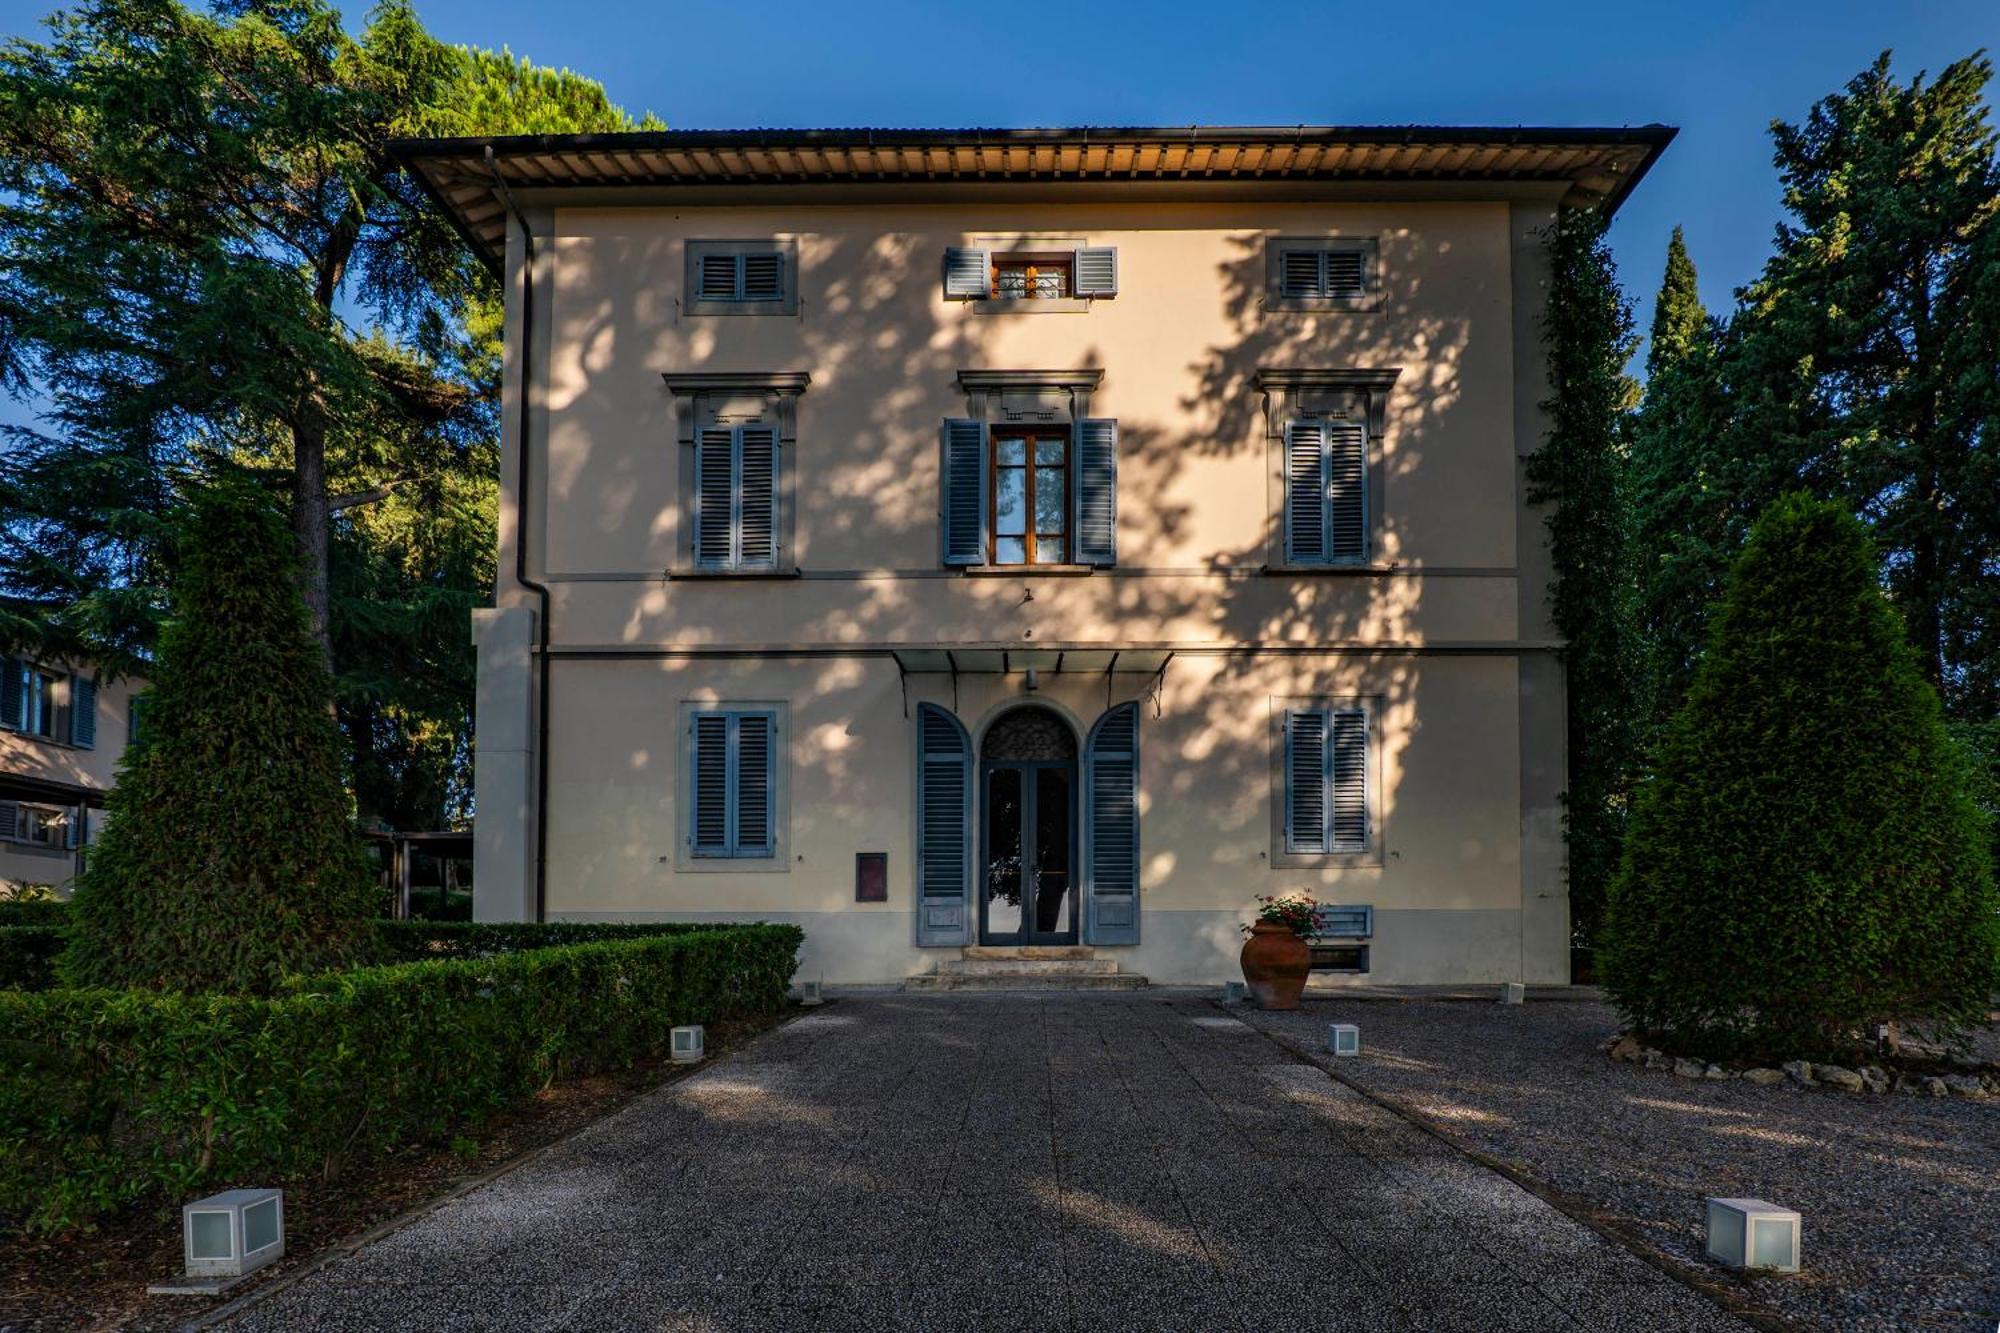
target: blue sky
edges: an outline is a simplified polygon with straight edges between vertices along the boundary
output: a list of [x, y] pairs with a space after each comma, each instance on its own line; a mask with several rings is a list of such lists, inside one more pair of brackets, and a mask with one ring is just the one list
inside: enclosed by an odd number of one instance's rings
[[[1682, 135], [1620, 213], [1611, 240], [1644, 327], [1672, 226], [1684, 224], [1709, 305], [1718, 310], [1762, 266], [1780, 210], [1766, 127], [1774, 116], [1794, 120], [1890, 47], [1901, 77], [2000, 43], [2000, 4], [1993, 0], [1792, 4], [1686, 0], [1681, 3], [1343, 4], [1151, 2], [1065, 5], [1049, 11], [911, 3], [637, 3], [633, 0], [417, 0], [423, 20], [445, 40], [497, 47], [596, 76], [633, 113], [651, 110], [675, 128], [856, 125], [913, 126], [1478, 123], [1483, 124], [1676, 124]], [[50, 5], [39, 0], [0, 0], [0, 34], [29, 35]], [[358, 23], [368, 5], [347, 8]]]

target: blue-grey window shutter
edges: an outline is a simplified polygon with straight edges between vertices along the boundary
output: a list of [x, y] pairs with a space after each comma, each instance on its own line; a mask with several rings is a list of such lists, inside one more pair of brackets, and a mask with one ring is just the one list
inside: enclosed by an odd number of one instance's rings
[[733, 854], [740, 857], [768, 856], [773, 853], [776, 767], [775, 720], [770, 714], [748, 713], [730, 717], [735, 730], [735, 763], [734, 767], [735, 809]]
[[1084, 247], [1076, 251], [1074, 259], [1074, 293], [1080, 297], [1114, 297], [1118, 290], [1117, 251], [1115, 247]]
[[1362, 561], [1368, 556], [1366, 449], [1366, 432], [1358, 422], [1330, 422], [1320, 425], [1326, 440], [1325, 468], [1326, 474], [1327, 558], [1336, 561]]
[[15, 802], [0, 802], [0, 839], [12, 840], [20, 838], [20, 808]]
[[94, 748], [96, 712], [96, 688], [94, 678], [80, 674], [72, 676], [71, 691], [71, 743], [80, 748]]
[[1081, 564], [1108, 567], [1116, 564], [1116, 520], [1118, 431], [1114, 419], [1085, 419], [1076, 424], [1076, 561]]
[[977, 565], [985, 563], [988, 429], [985, 422], [966, 419], [946, 419], [941, 431], [941, 491], [940, 525], [943, 563], [950, 565]]
[[784, 299], [785, 277], [784, 253], [776, 250], [745, 253], [742, 257], [742, 298], [747, 301], [777, 301]]
[[972, 753], [969, 738], [956, 717], [941, 707], [926, 703], [918, 707], [917, 875], [916, 942], [921, 947], [968, 944], [974, 859], [972, 836]]
[[1330, 832], [1329, 850], [1364, 850], [1369, 841], [1368, 781], [1367, 770], [1368, 732], [1366, 714], [1358, 709], [1339, 710], [1331, 714], [1332, 743], [1329, 758], [1328, 787], [1332, 798], [1328, 824]]
[[948, 247], [945, 252], [943, 272], [944, 294], [947, 298], [985, 299], [990, 296], [992, 282], [989, 250], [974, 248]]
[[147, 695], [135, 693], [129, 696], [128, 703], [126, 746], [129, 748], [140, 741]]
[[81, 825], [81, 807], [66, 812], [64, 821], [63, 838], [64, 849], [74, 851], [79, 843], [79, 833]]
[[1325, 528], [1326, 509], [1322, 465], [1324, 448], [1322, 426], [1316, 422], [1294, 421], [1285, 426], [1285, 549], [1288, 563], [1320, 563], [1326, 559]]
[[730, 769], [729, 716], [722, 713], [700, 713], [691, 718], [688, 798], [689, 810], [689, 840], [694, 856], [727, 856], [730, 848]]
[[1325, 778], [1327, 758], [1326, 713], [1319, 711], [1288, 711], [1285, 716], [1285, 836], [1287, 852], [1322, 852], [1327, 850], [1326, 787]]
[[19, 661], [11, 657], [0, 657], [0, 725], [10, 729], [19, 729], [23, 724], [23, 667]]
[[735, 551], [734, 480], [734, 432], [726, 427], [704, 427], [697, 430], [695, 468], [694, 554], [696, 567], [706, 569], [726, 569], [732, 566]]
[[1086, 942], [1098, 946], [1134, 945], [1139, 942], [1139, 875], [1140, 839], [1138, 797], [1138, 704], [1124, 703], [1106, 712], [1092, 728], [1086, 747], [1084, 789]]
[[778, 432], [771, 424], [745, 425], [737, 429], [738, 473], [737, 493], [739, 506], [737, 568], [775, 570], [778, 564]]

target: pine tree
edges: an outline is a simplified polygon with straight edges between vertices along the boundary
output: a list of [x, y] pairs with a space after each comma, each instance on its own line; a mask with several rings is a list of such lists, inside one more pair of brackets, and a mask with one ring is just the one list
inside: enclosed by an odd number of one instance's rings
[[370, 872], [352, 821], [331, 710], [331, 683], [299, 595], [295, 554], [281, 515], [261, 493], [232, 480], [198, 494], [181, 537], [172, 616], [162, 633], [142, 739], [127, 752], [108, 800], [108, 818], [72, 902], [70, 942], [60, 970], [66, 984], [266, 993], [285, 975], [335, 968], [361, 957], [369, 936]]
[[1840, 506], [1796, 494], [1783, 498], [1759, 519], [1731, 571], [1712, 635], [1684, 705], [1666, 731], [1655, 776], [1638, 792], [1621, 869], [1613, 887], [1599, 959], [1610, 995], [1633, 1025], [1664, 1043], [1708, 1055], [1819, 1056], [1846, 1054], [1882, 1019], [1949, 1029], [1983, 1021], [2000, 972], [2000, 923], [1982, 817], [1968, 794], [1966, 760], [1947, 735], [1938, 700], [1877, 581], [1877, 556], [1867, 531]]

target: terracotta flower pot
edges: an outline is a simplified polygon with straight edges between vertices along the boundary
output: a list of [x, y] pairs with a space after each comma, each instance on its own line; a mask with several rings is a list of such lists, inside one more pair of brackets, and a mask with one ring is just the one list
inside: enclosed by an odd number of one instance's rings
[[1310, 954], [1305, 940], [1278, 923], [1257, 921], [1241, 952], [1240, 962], [1251, 997], [1261, 1010], [1296, 1010], [1309, 973]]

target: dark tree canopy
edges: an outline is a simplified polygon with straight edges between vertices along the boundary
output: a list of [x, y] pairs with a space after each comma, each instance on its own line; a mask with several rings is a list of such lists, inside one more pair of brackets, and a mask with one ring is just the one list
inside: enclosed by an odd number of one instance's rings
[[497, 457], [498, 299], [493, 283], [384, 151], [396, 135], [612, 130], [635, 127], [590, 79], [436, 41], [402, 0], [380, 4], [356, 35], [325, 0], [233, 0], [204, 11], [170, 0], [94, 0], [52, 17], [45, 37], [0, 47], [0, 382], [40, 394], [48, 407], [33, 429], [10, 429], [0, 468], [0, 590], [17, 610], [0, 616], [0, 639], [140, 670], [166, 608], [167, 524], [189, 489], [218, 464], [267, 475], [288, 499], [305, 601], [331, 662], [361, 811], [404, 827], [435, 826], [463, 804], [473, 676], [467, 612], [491, 590]]
[[75, 894], [61, 972], [67, 984], [265, 992], [285, 975], [338, 967], [360, 957], [368, 941], [372, 875], [353, 823], [330, 706], [332, 686], [297, 592], [296, 558], [281, 515], [263, 494], [238, 482], [199, 493], [180, 541], [173, 616], [162, 631], [142, 739], [127, 751], [108, 801], [108, 818]]
[[1875, 1020], [1895, 1020], [1950, 1028], [1983, 1021], [1999, 975], [2000, 929], [1983, 819], [1967, 792], [1967, 768], [1897, 615], [1877, 584], [1877, 554], [1867, 531], [1840, 506], [1793, 494], [1760, 517], [1732, 570], [1708, 645], [1682, 708], [1667, 728], [1654, 774], [1638, 795], [1599, 953], [1609, 993], [1634, 1025], [1662, 1040], [1709, 1055], [1815, 1056], [1850, 1052]]

